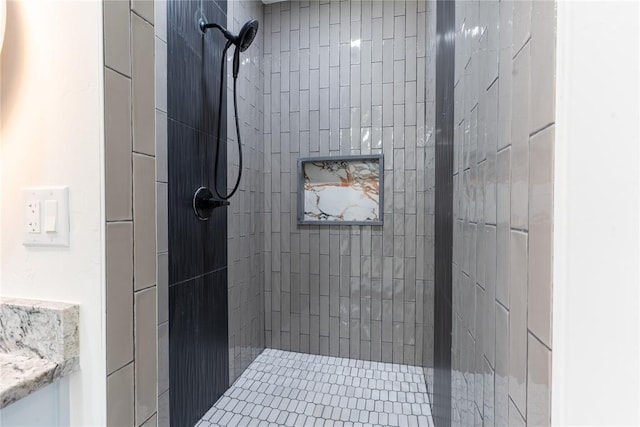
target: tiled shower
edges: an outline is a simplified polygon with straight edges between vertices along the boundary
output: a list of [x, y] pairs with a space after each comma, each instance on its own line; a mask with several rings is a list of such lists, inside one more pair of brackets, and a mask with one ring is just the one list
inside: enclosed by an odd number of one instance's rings
[[[155, 160], [157, 214], [156, 247], [156, 264], [156, 279], [136, 291], [126, 304], [142, 307], [144, 293], [157, 293], [157, 337], [134, 345], [136, 353], [158, 342], [156, 392], [148, 385], [152, 374], [130, 351], [111, 375], [109, 412], [121, 414], [120, 391], [134, 388], [136, 399], [126, 423], [169, 425], [384, 425], [548, 424], [550, 420], [550, 326], [552, 177], [549, 167], [554, 141], [553, 109], [555, 26], [554, 2], [321, 0], [276, 2], [204, 0], [155, 1], [151, 15], [146, 2], [131, 0], [126, 26], [144, 25], [150, 37], [155, 29], [155, 151], [135, 145], [121, 156], [133, 156], [133, 181], [140, 162]], [[384, 225], [302, 225], [297, 223], [298, 162], [301, 157], [382, 154], [384, 158]], [[192, 190], [218, 182], [230, 189], [239, 171], [232, 98], [231, 55], [227, 58], [223, 105], [218, 105], [219, 63], [224, 40], [219, 32], [200, 33], [198, 18], [226, 26], [233, 34], [250, 18], [261, 22], [257, 38], [241, 58], [238, 98], [244, 162], [242, 182], [229, 207], [217, 208], [209, 221], [198, 221], [191, 208]], [[110, 224], [132, 234], [133, 249], [147, 237], [139, 234], [135, 192], [133, 214]], [[225, 166], [214, 172], [213, 159], [217, 126], [221, 126]], [[137, 317], [125, 327], [137, 341], [144, 337], [146, 318]], [[136, 72], [117, 69], [106, 72], [119, 81], [134, 75], [133, 106], [141, 104], [135, 85]], [[141, 48], [132, 34], [132, 56]], [[217, 123], [217, 109], [223, 108], [222, 123]]]
[[[266, 347], [367, 360], [431, 366], [432, 339], [433, 323], [433, 251], [435, 70], [428, 71], [434, 59], [435, 16], [428, 2], [364, 2], [284, 2], [266, 6], [264, 14], [265, 193], [272, 196], [265, 202], [265, 235], [267, 251], [265, 262], [265, 341]], [[301, 226], [296, 223], [297, 162], [300, 157], [383, 153], [384, 157], [384, 226]]]

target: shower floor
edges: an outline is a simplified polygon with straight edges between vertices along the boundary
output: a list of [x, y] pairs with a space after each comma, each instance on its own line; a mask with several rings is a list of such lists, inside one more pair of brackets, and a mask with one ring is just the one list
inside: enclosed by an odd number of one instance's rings
[[269, 349], [265, 349], [198, 423], [198, 427], [221, 426], [354, 426], [433, 426], [425, 379], [420, 367], [305, 354]]

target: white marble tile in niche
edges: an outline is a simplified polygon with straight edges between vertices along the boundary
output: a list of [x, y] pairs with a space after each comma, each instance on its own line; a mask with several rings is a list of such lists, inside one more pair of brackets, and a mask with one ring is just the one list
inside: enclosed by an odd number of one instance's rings
[[304, 181], [302, 192], [299, 196], [299, 222], [350, 222], [379, 224], [382, 220], [382, 215], [380, 210], [381, 194], [381, 178], [380, 174], [382, 157], [377, 156], [368, 158], [356, 157], [349, 159], [344, 158], [306, 159], [301, 160], [300, 169], [300, 179]]

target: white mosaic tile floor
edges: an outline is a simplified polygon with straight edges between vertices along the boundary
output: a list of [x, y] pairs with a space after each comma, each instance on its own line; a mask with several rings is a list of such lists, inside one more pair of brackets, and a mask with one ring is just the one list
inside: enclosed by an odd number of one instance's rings
[[433, 425], [424, 376], [420, 367], [314, 355], [266, 349], [204, 416], [198, 423], [197, 427], [224, 426], [320, 426], [324, 427], [407, 426], [433, 427]]

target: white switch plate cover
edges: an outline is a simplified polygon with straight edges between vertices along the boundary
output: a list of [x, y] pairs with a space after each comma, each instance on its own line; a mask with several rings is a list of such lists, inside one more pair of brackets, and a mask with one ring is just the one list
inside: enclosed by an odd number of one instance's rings
[[[24, 209], [23, 230], [23, 244], [26, 246], [69, 246], [69, 232], [70, 228], [69, 223], [69, 194], [68, 187], [45, 187], [41, 188], [33, 188], [23, 189], [23, 205]], [[44, 208], [48, 201], [54, 200], [57, 205], [56, 232], [47, 232], [43, 226], [44, 218]], [[39, 232], [34, 232], [34, 228], [33, 223], [37, 220]], [[33, 206], [33, 202], [37, 202], [37, 213], [33, 212]], [[50, 202], [47, 205], [52, 206]]]

